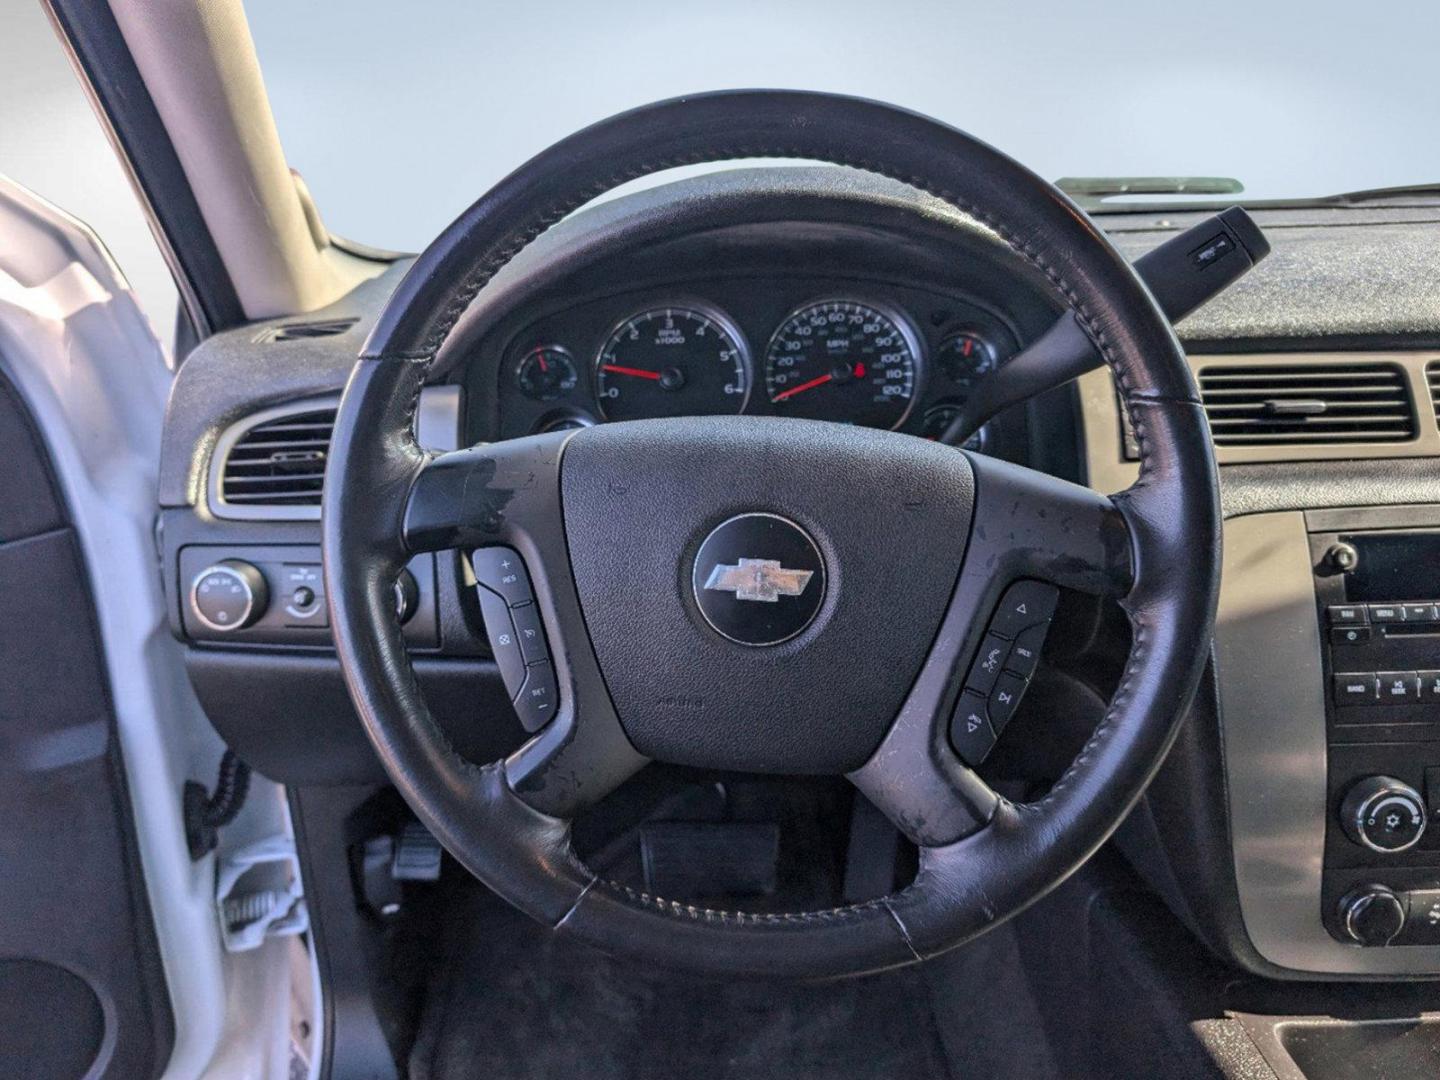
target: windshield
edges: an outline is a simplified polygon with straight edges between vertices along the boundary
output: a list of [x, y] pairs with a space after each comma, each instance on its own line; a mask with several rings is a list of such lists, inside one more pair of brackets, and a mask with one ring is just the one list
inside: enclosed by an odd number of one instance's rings
[[1245, 199], [1302, 197], [1440, 180], [1433, 46], [1440, 28], [1440, 6], [1427, 0], [1388, 6], [1386, 16], [1327, 0], [1170, 5], [1138, 0], [1091, 5], [1065, 0], [884, 0], [740, 0], [700, 6], [662, 2], [513, 4], [352, 2], [342, 5], [252, 0], [247, 10], [287, 156], [308, 182], [329, 227], [338, 234], [393, 249], [418, 250], [494, 181], [557, 138], [617, 111], [684, 92], [750, 86], [822, 89], [878, 98], [933, 115], [980, 136], [1046, 176], [1229, 176], [1244, 183]]

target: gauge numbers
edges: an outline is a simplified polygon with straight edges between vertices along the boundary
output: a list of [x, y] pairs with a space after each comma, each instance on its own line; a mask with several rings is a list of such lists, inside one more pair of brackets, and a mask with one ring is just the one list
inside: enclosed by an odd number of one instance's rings
[[792, 313], [774, 334], [766, 354], [765, 377], [769, 399], [777, 415], [829, 420], [886, 429], [898, 428], [908, 416], [917, 394], [920, 358], [916, 335], [902, 317], [857, 301], [841, 299], [811, 303]]
[[740, 413], [750, 390], [749, 358], [738, 329], [716, 311], [691, 305], [649, 309], [626, 320], [611, 333], [601, 350], [596, 363], [596, 384], [599, 407], [609, 421]]

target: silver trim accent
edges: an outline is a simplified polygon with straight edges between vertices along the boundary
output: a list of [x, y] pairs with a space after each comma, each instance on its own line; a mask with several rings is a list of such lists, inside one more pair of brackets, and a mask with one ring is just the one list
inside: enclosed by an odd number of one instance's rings
[[[1397, 783], [1387, 786], [1364, 800], [1355, 810], [1353, 819], [1354, 835], [1363, 846], [1379, 854], [1388, 855], [1403, 853], [1416, 845], [1425, 833], [1428, 822], [1428, 813], [1423, 799], [1409, 784]], [[1366, 830], [1365, 821], [1372, 809], [1378, 810], [1387, 801], [1395, 801], [1404, 805], [1407, 813], [1413, 814], [1418, 807], [1421, 826], [1412, 840], [1401, 846], [1390, 848], [1379, 846], [1371, 840]]]
[[1401, 915], [1401, 926], [1385, 941], [1386, 945], [1403, 931], [1405, 919], [1405, 909], [1394, 892], [1387, 887], [1379, 884], [1363, 885], [1347, 894], [1340, 900], [1343, 910], [1343, 922], [1346, 933], [1358, 943], [1364, 943], [1361, 934], [1356, 930], [1354, 920], [1374, 903], [1387, 900], [1393, 903]]
[[[207, 477], [206, 498], [209, 510], [214, 517], [228, 520], [319, 521], [321, 514], [320, 506], [292, 506], [280, 504], [231, 504], [223, 497], [223, 477], [228, 458], [237, 443], [258, 426], [282, 418], [339, 406], [341, 395], [331, 394], [294, 400], [251, 413], [225, 428], [218, 438], [211, 455]], [[460, 386], [427, 386], [421, 391], [416, 412], [416, 438], [422, 448], [437, 454], [457, 449], [460, 445], [461, 399]]]
[[[222, 563], [215, 563], [198, 572], [192, 580], [188, 595], [191, 615], [206, 628], [221, 633], [229, 633], [245, 628], [254, 614], [255, 602], [254, 592], [242, 573]], [[213, 621], [205, 615], [198, 602], [198, 589], [201, 582], [210, 574], [222, 574], [230, 576], [244, 589], [246, 598], [244, 616], [230, 624], [220, 624]]]

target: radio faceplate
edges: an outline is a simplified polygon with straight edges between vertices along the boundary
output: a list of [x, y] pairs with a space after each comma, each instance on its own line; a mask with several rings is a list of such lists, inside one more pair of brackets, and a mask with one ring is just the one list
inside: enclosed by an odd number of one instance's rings
[[[1347, 943], [1376, 946], [1440, 945], [1440, 529], [1312, 532], [1309, 537], [1326, 685], [1327, 814], [1321, 903], [1322, 919], [1332, 936]], [[1378, 933], [1366, 927], [1365, 915], [1379, 904], [1402, 913]]]

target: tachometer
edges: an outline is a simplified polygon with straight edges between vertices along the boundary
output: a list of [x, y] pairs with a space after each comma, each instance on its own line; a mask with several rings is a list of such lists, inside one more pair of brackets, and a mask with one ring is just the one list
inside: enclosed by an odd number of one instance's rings
[[739, 331], [717, 312], [695, 306], [650, 309], [629, 318], [612, 332], [597, 359], [596, 384], [600, 408], [608, 420], [618, 420], [737, 413], [743, 410], [750, 387], [749, 360]]
[[916, 396], [920, 361], [916, 335], [902, 317], [856, 301], [832, 300], [809, 304], [792, 313], [775, 332], [766, 354], [765, 377], [770, 401], [779, 415], [831, 420], [886, 429], [896, 428], [907, 418]]

